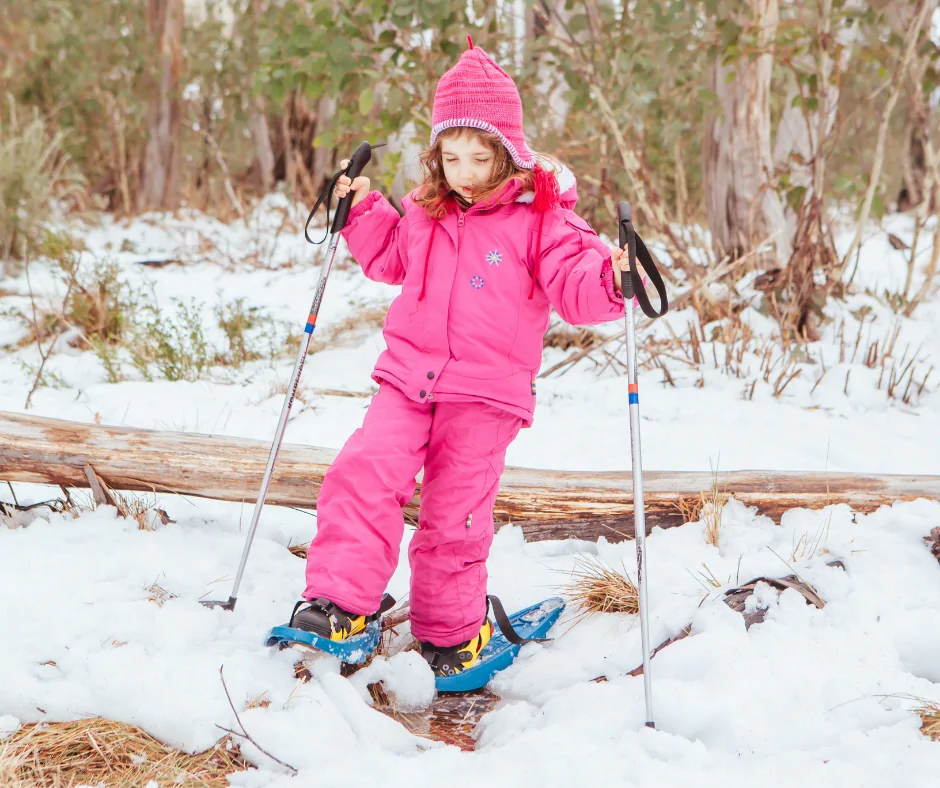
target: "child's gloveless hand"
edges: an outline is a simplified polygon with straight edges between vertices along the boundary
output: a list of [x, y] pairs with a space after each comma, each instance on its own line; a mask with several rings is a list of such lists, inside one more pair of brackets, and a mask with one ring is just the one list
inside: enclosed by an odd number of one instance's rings
[[618, 247], [612, 249], [611, 259], [613, 270], [615, 286], [618, 291], [622, 291], [622, 272], [629, 272], [629, 256], [627, 251]]
[[[344, 175], [338, 179], [335, 189], [335, 194], [338, 199], [344, 198], [350, 191], [354, 192], [351, 207], [354, 207], [367, 196], [370, 190], [370, 178], [363, 176], [359, 176], [355, 180], [351, 180], [348, 176]], [[341, 160], [341, 169], [345, 169], [349, 164], [349, 160]]]

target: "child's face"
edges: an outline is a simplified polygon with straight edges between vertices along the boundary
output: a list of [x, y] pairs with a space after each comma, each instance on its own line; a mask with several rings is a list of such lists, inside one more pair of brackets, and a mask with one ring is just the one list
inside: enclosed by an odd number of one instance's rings
[[466, 200], [474, 202], [474, 193], [478, 193], [490, 183], [493, 173], [495, 158], [494, 152], [469, 133], [442, 140], [441, 151], [444, 174], [450, 188]]

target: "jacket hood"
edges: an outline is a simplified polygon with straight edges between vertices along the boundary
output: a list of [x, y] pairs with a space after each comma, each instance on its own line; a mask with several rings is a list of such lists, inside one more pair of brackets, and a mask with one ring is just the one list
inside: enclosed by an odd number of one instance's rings
[[[565, 165], [554, 159], [542, 156], [539, 161], [539, 165], [545, 169], [554, 172], [559, 184], [560, 204], [566, 208], [573, 208], [577, 200], [577, 181], [572, 171]], [[519, 193], [513, 201], [520, 203], [533, 203], [535, 198], [535, 191], [521, 191], [519, 184], [514, 184]]]
[[[544, 169], [554, 172], [559, 184], [559, 203], [562, 208], [573, 209], [577, 201], [577, 183], [575, 175], [567, 166], [556, 160], [545, 156], [539, 156], [539, 165]], [[507, 184], [502, 192], [488, 200], [486, 205], [482, 206], [485, 210], [500, 204], [515, 202], [523, 204], [534, 204], [535, 196], [534, 191], [530, 190], [525, 191], [520, 181], [514, 180]], [[420, 185], [405, 199], [412, 198], [421, 190]]]

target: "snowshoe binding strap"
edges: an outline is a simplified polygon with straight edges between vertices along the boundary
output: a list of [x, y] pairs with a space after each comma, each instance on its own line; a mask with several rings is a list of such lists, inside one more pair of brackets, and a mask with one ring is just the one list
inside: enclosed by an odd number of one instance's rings
[[515, 631], [501, 602], [495, 595], [487, 595], [487, 601], [493, 612], [494, 618], [501, 632], [508, 642], [515, 645], [524, 645], [528, 643], [539, 643], [550, 642], [552, 638], [525, 638], [521, 636]]
[[[622, 283], [622, 294], [628, 302], [635, 296], [642, 310], [647, 317], [654, 319], [665, 315], [668, 310], [668, 302], [664, 280], [657, 269], [655, 259], [652, 255], [632, 224], [632, 216], [629, 203], [621, 202], [618, 207], [620, 247], [628, 249], [629, 275]], [[637, 258], [656, 289], [660, 302], [660, 311], [654, 309], [643, 285], [643, 281], [636, 264]]]
[[[494, 634], [494, 626], [487, 617], [484, 621], [478, 634], [466, 642], [452, 647], [441, 648], [429, 643], [421, 642], [421, 654], [428, 663], [436, 676], [453, 676], [473, 666]], [[494, 618], [501, 632], [508, 642], [514, 645], [548, 642], [551, 638], [524, 638], [515, 631], [501, 602], [497, 597], [490, 594], [487, 598], [488, 608], [492, 609]]]
[[473, 666], [481, 653], [491, 639], [494, 632], [493, 624], [486, 618], [483, 623], [478, 634], [466, 642], [456, 646], [440, 648], [429, 643], [421, 642], [421, 655], [428, 663], [436, 676], [453, 676]]
[[[378, 610], [373, 614], [367, 616], [359, 615], [345, 611], [334, 603], [323, 597], [312, 600], [301, 600], [295, 604], [288, 626], [310, 632], [334, 641], [342, 641], [362, 631], [370, 623], [377, 620], [395, 605], [395, 599], [386, 593], [382, 599]], [[300, 610], [304, 605], [308, 606]]]

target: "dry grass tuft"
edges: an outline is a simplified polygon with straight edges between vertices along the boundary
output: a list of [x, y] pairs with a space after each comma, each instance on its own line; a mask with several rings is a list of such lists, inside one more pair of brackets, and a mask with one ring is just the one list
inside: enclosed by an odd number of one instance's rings
[[119, 512], [123, 517], [135, 520], [138, 524], [140, 530], [152, 531], [156, 529], [158, 523], [165, 526], [174, 523], [165, 510], [157, 507], [157, 500], [156, 495], [149, 499], [145, 496], [132, 493], [118, 493], [112, 491]]
[[288, 546], [288, 551], [292, 554], [302, 559], [306, 560], [308, 554], [309, 542], [308, 544]]
[[242, 757], [238, 747], [227, 737], [208, 750], [193, 755], [170, 748], [135, 726], [96, 717], [70, 722], [42, 723], [26, 725], [0, 745], [0, 784], [14, 788], [57, 788], [85, 784], [101, 786], [144, 786], [154, 780], [160, 785], [209, 788], [228, 788], [228, 775], [253, 767]]
[[266, 708], [271, 705], [271, 701], [267, 697], [267, 689], [258, 696], [252, 699], [246, 701], [245, 709], [249, 710], [257, 708]]
[[161, 607], [170, 599], [178, 598], [179, 596], [163, 588], [155, 582], [153, 584], [145, 589], [148, 593], [148, 601], [152, 602]]
[[384, 327], [388, 310], [388, 306], [367, 306], [353, 313], [336, 325], [330, 328], [326, 337], [322, 339], [323, 343], [335, 344], [345, 339], [358, 339]]
[[[97, 480], [108, 503], [113, 504], [122, 518], [135, 520], [138, 524], [139, 530], [155, 531], [158, 524], [167, 525], [175, 523], [169, 516], [165, 510], [157, 506], [158, 501], [155, 495], [149, 498], [145, 495], [138, 495], [134, 493], [120, 493], [113, 490], [99, 478]], [[72, 493], [63, 487], [64, 500], [61, 501], [61, 510], [69, 513], [76, 518], [87, 512], [96, 511], [98, 504], [92, 491]]]
[[940, 527], [932, 529], [929, 536], [924, 538], [930, 549], [932, 554], [940, 561]]
[[559, 323], [549, 329], [543, 337], [543, 348], [558, 348], [562, 350], [576, 349], [581, 350], [590, 350], [600, 345], [605, 338], [598, 333], [588, 328], [578, 328]]
[[915, 708], [915, 712], [921, 717], [922, 721], [921, 733], [934, 741], [940, 741], [940, 703], [933, 703], [924, 701], [920, 707]]
[[707, 492], [701, 490], [699, 499], [689, 498], [680, 498], [676, 503], [676, 507], [686, 523], [703, 521], [705, 525], [706, 542], [714, 547], [719, 547], [722, 512], [729, 499], [728, 495], [719, 491], [717, 471], [713, 475], [712, 488]]
[[577, 559], [574, 568], [570, 574], [571, 580], [564, 589], [566, 595], [587, 613], [598, 613], [619, 612], [637, 614], [639, 609], [638, 590], [626, 574], [612, 570], [595, 557]]
[[702, 493], [703, 498], [703, 502], [700, 513], [700, 518], [705, 524], [706, 542], [717, 548], [719, 544], [722, 511], [727, 500], [727, 496], [721, 496], [715, 491], [711, 500], [705, 500], [705, 493]]

